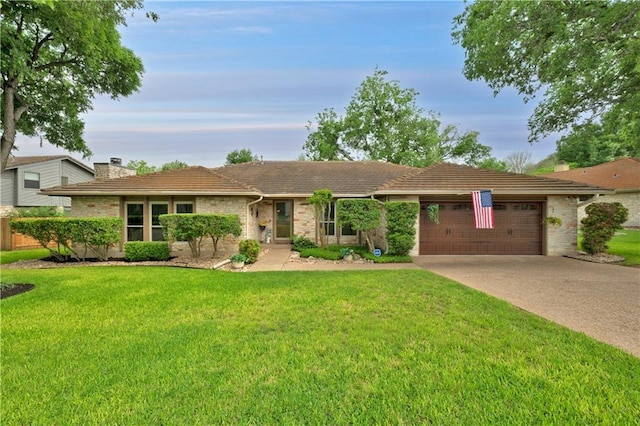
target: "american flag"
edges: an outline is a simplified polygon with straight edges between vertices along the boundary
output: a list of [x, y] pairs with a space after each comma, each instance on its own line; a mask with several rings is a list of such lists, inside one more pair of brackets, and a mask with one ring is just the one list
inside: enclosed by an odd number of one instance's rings
[[492, 195], [490, 190], [482, 190], [478, 191], [472, 191], [472, 195], [476, 229], [493, 229], [494, 226], [493, 221]]

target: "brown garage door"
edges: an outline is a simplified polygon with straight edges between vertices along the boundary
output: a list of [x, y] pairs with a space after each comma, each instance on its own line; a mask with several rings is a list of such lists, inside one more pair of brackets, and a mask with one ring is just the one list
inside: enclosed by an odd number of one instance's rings
[[476, 229], [474, 220], [473, 207], [472, 203], [460, 202], [445, 202], [439, 203], [439, 224], [429, 219], [428, 206], [435, 203], [424, 201], [421, 205], [420, 224], [420, 254], [514, 254], [537, 255], [542, 254], [542, 234], [541, 217], [542, 203], [528, 202], [494, 202], [494, 229]]

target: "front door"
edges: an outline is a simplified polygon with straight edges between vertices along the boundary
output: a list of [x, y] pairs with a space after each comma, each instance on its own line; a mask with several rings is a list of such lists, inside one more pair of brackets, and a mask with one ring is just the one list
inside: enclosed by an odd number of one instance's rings
[[275, 230], [275, 242], [284, 242], [288, 243], [291, 241], [292, 233], [292, 201], [276, 201], [274, 204]]

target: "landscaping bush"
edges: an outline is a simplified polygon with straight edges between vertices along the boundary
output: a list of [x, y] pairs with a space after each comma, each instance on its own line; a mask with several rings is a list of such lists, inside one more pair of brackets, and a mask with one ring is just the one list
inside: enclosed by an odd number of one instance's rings
[[124, 252], [125, 260], [130, 262], [151, 261], [164, 261], [170, 259], [170, 251], [168, 242], [158, 241], [148, 242], [136, 241], [134, 242], [128, 242], [124, 244]]
[[203, 238], [208, 237], [212, 239], [213, 247], [213, 256], [217, 251], [219, 240], [227, 235], [240, 236], [242, 232], [240, 221], [238, 216], [234, 214], [167, 214], [158, 216], [160, 223], [163, 227], [164, 233], [166, 238], [171, 241], [187, 241], [191, 250], [192, 258], [199, 258], [201, 253], [201, 246]]
[[260, 250], [260, 245], [258, 241], [251, 239], [247, 239], [239, 242], [239, 253], [244, 255], [248, 258], [247, 263], [255, 263], [258, 258]]
[[386, 235], [388, 247], [388, 254], [393, 255], [407, 255], [414, 246], [416, 230], [415, 225], [419, 210], [419, 204], [414, 202], [388, 202], [385, 204], [386, 212], [387, 234]]
[[[77, 258], [84, 260], [89, 249], [101, 260], [105, 260], [109, 247], [121, 240], [123, 222], [121, 218], [78, 218], [49, 217], [45, 218], [30, 218], [10, 220], [11, 231], [32, 237], [44, 247], [48, 249], [53, 257], [60, 261], [68, 259], [67, 253], [71, 252]], [[51, 242], [57, 243], [55, 248], [48, 247]], [[78, 250], [83, 247], [82, 253]]]
[[310, 249], [305, 249], [300, 252], [300, 257], [306, 258], [311, 257], [322, 259], [331, 260], [341, 260], [341, 255], [340, 251], [337, 251], [332, 249], [312, 248], [308, 248]]
[[628, 218], [628, 209], [618, 202], [612, 203], [594, 203], [587, 206], [585, 210], [587, 216], [582, 219], [583, 248], [587, 253], [592, 254], [602, 253], [606, 251], [606, 244], [614, 235], [616, 230], [623, 229], [622, 225]]
[[292, 250], [295, 251], [300, 252], [303, 250], [313, 248], [318, 248], [317, 244], [310, 239], [306, 237], [302, 236], [296, 236], [294, 235], [292, 239]]
[[342, 199], [337, 201], [337, 215], [339, 224], [349, 224], [353, 230], [362, 232], [365, 237], [369, 250], [373, 252], [374, 246], [370, 232], [379, 227], [381, 223], [381, 203], [376, 200], [370, 199]]

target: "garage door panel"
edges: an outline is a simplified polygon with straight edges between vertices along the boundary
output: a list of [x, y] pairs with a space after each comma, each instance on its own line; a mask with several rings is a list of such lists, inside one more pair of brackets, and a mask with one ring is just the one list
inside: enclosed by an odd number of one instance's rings
[[494, 204], [494, 229], [476, 229], [474, 218], [472, 203], [440, 203], [439, 223], [434, 223], [428, 216], [425, 204], [421, 210], [420, 225], [420, 254], [542, 254], [541, 203], [508, 203], [500, 202]]

